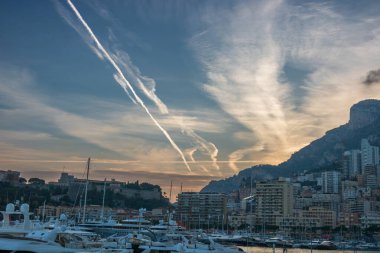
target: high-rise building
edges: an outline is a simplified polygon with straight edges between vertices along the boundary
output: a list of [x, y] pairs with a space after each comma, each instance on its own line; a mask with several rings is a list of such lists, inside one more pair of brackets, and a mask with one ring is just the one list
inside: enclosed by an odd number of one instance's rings
[[364, 168], [368, 165], [372, 165], [374, 166], [379, 165], [380, 160], [379, 155], [379, 147], [374, 146], [370, 145], [368, 139], [362, 139], [361, 142], [361, 163], [362, 173], [364, 172]]
[[293, 212], [293, 204], [294, 200], [293, 191], [293, 186], [291, 182], [278, 180], [280, 181], [264, 182], [258, 182], [256, 185], [256, 201], [257, 225], [276, 226], [276, 219], [284, 217], [291, 216]]
[[339, 194], [341, 187], [341, 173], [338, 171], [324, 171], [326, 172], [322, 172], [322, 189], [323, 193]]
[[344, 152], [343, 159], [343, 170], [345, 178], [352, 178], [360, 174], [361, 174], [361, 151], [359, 150], [352, 150]]
[[375, 188], [378, 186], [377, 173], [377, 167], [379, 166], [370, 165], [366, 165], [364, 169], [363, 174], [365, 182], [365, 186], [371, 188]]
[[227, 196], [221, 193], [183, 192], [177, 195], [177, 201], [178, 203], [175, 215], [176, 215], [176, 220], [182, 224], [190, 228], [203, 228], [207, 227], [212, 228], [220, 228], [224, 225], [226, 225], [227, 215], [226, 217], [227, 210], [226, 206], [227, 202]]
[[322, 192], [325, 193], [334, 193], [336, 194], [340, 192], [341, 184], [341, 173], [338, 171], [326, 171], [322, 172]]

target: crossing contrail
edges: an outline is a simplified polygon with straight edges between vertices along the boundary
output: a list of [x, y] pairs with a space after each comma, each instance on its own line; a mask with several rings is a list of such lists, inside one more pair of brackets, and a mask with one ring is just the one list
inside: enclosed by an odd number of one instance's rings
[[[132, 101], [138, 103], [145, 111], [154, 123], [161, 131], [168, 140], [172, 146], [180, 155], [185, 165], [190, 173], [192, 171], [182, 151], [173, 140], [169, 134], [159, 123], [150, 112], [148, 108], [147, 108], [142, 100], [136, 93], [129, 81], [126, 78], [120, 68], [112, 58], [110, 55], [100, 42], [80, 13], [71, 1], [67, 0], [69, 5], [75, 14], [89, 34], [94, 42], [96, 46], [105, 59], [107, 59], [111, 65], [116, 69], [117, 75], [121, 82], [118, 82], [122, 87], [127, 94], [131, 97]], [[132, 96], [128, 94], [128, 89], [132, 92]]]
[[[154, 103], [162, 114], [171, 115], [168, 108], [164, 102], [155, 94], [155, 81], [148, 77], [142, 76], [138, 68], [134, 66], [129, 57], [128, 54], [120, 50], [116, 50], [116, 54], [111, 54], [111, 56], [121, 69], [126, 75], [129, 79], [131, 84], [135, 84], [146, 96], [149, 99]], [[181, 117], [171, 116], [171, 117], [180, 127], [182, 133], [190, 138], [195, 146], [195, 151], [194, 149], [190, 150], [193, 152], [188, 153], [192, 162], [196, 162], [192, 155], [197, 151], [199, 151], [209, 156], [212, 162], [212, 166], [217, 170], [220, 175], [220, 171], [221, 172], [217, 162], [218, 149], [213, 143], [206, 140], [200, 136], [193, 130], [184, 123]], [[200, 167], [205, 170], [204, 166]], [[206, 169], [208, 174], [210, 172]]]
[[191, 159], [194, 160], [193, 156], [192, 156], [195, 151], [199, 149], [201, 151], [208, 154], [209, 155], [212, 162], [213, 167], [220, 173], [220, 169], [217, 163], [217, 159], [218, 151], [217, 147], [211, 142], [206, 141], [206, 140], [197, 134], [191, 129], [187, 128], [182, 125], [182, 132], [191, 137], [197, 146], [198, 147], [194, 150], [190, 150], [193, 152], [188, 153], [191, 155]]

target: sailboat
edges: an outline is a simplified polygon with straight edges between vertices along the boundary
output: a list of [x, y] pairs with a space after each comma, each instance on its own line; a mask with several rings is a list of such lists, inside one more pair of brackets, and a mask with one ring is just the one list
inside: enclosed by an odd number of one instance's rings
[[102, 236], [108, 236], [116, 234], [122, 235], [126, 235], [132, 232], [137, 232], [150, 226], [150, 222], [143, 218], [142, 209], [139, 210], [139, 219], [125, 220], [121, 223], [117, 221], [110, 218], [106, 220], [104, 217], [104, 210], [106, 187], [106, 179], [104, 180], [103, 191], [103, 199], [102, 204], [101, 215], [100, 220], [91, 221], [86, 218], [87, 194], [88, 189], [89, 179], [90, 166], [91, 158], [88, 158], [87, 163], [86, 169], [87, 171], [86, 175], [85, 192], [83, 210], [82, 223], [78, 224], [78, 227], [94, 231]]

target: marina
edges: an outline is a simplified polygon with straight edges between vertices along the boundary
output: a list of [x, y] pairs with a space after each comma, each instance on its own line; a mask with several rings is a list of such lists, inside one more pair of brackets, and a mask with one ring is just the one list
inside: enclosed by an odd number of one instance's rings
[[[242, 247], [243, 251], [247, 253], [273, 253], [273, 249], [272, 248], [258, 247]], [[370, 251], [362, 250], [364, 251], [348, 250], [343, 250], [345, 251], [339, 250], [314, 250], [311, 252], [318, 253], [337, 253], [339, 252], [352, 253], [358, 252], [363, 253], [373, 253], [377, 251]], [[309, 249], [290, 248], [286, 250], [286, 252], [291, 253], [309, 253], [312, 251]], [[275, 252], [281, 253], [284, 252], [282, 248], [277, 248], [279, 249], [275, 249]]]
[[[246, 252], [258, 252], [262, 253], [289, 252], [299, 253], [314, 252], [376, 252], [380, 251], [380, 243], [360, 241], [341, 241], [337, 242], [322, 240], [297, 241], [278, 237], [270, 237], [258, 234], [227, 234], [216, 231], [210, 233], [200, 230], [188, 230], [173, 221], [171, 213], [167, 217], [168, 221], [162, 221], [157, 225], [153, 225], [143, 217], [144, 209], [141, 209], [137, 218], [124, 220], [120, 223], [116, 221], [102, 222], [91, 222], [76, 224], [63, 214], [53, 221], [45, 222], [30, 219], [29, 205], [24, 203], [16, 211], [17, 205], [10, 203], [6, 206], [6, 210], [1, 212], [4, 219], [0, 222], [0, 252], [24, 252], [33, 253], [56, 252], [115, 252], [126, 253], [181, 252], [185, 253], [190, 252], [198, 253], [209, 252], [225, 252], [229, 253]], [[17, 215], [21, 220], [12, 220]]]
[[318, 0], [123, 0], [57, 0], [51, 1], [1, 0], [0, 8], [0, 253], [326, 253], [380, 253], [380, 0], [344, 1]]

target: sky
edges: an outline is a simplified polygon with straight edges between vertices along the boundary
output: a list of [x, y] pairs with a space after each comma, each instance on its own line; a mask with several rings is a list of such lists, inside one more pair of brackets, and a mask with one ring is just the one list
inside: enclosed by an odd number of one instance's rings
[[0, 169], [19, 170], [26, 179], [33, 176], [55, 181], [63, 170], [82, 178], [87, 156], [92, 158], [90, 178], [99, 179], [105, 178], [123, 181], [143, 181], [159, 184], [167, 193], [173, 180], [173, 200], [181, 185], [184, 191], [197, 191], [209, 182], [236, 174], [241, 170], [259, 164], [277, 164], [286, 160], [295, 152], [331, 129], [347, 122], [349, 118], [349, 107], [359, 101], [370, 98], [380, 99], [380, 1], [224, 1], [137, 0], [115, 1], [54, 1], [3, 0], [0, 4]]

